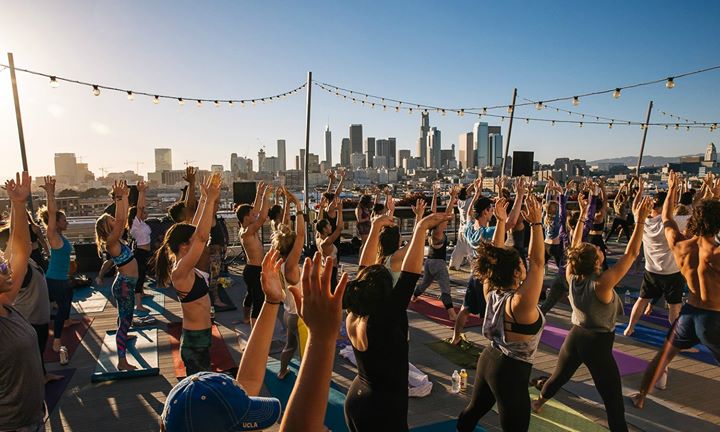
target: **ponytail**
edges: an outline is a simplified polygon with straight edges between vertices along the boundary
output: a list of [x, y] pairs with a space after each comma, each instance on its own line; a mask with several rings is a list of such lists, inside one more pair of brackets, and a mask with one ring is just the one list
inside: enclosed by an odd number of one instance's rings
[[169, 252], [169, 248], [166, 242], [164, 241], [160, 248], [156, 251], [151, 260], [150, 264], [155, 270], [156, 278], [160, 285], [166, 287], [169, 285], [171, 273], [171, 260], [168, 253]]

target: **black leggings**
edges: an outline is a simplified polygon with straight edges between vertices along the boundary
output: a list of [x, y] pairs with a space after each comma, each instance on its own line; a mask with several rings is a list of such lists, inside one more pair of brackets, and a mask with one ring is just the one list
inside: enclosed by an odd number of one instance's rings
[[136, 248], [133, 253], [137, 263], [138, 269], [138, 275], [137, 282], [136, 286], [134, 290], [135, 293], [143, 293], [143, 290], [146, 279], [148, 263], [149, 257], [150, 259], [151, 252], [140, 248]]
[[478, 361], [475, 381], [473, 385], [473, 393], [470, 404], [460, 413], [457, 424], [457, 432], [469, 432], [474, 430], [478, 422], [493, 406], [497, 402], [501, 426], [504, 431], [527, 431], [530, 423], [530, 399], [528, 391], [528, 384], [532, 368], [530, 363], [511, 358], [503, 354], [496, 348], [489, 347], [484, 349]]
[[49, 323], [41, 325], [31, 324], [31, 325], [37, 334], [38, 343], [43, 370], [44, 374], [48, 374], [47, 373], [44, 362], [44, 353], [49, 335]]
[[398, 432], [408, 431], [407, 415], [408, 411], [408, 396], [407, 385], [395, 388], [390, 387], [378, 388], [372, 386], [358, 376], [356, 376], [348, 391], [344, 406], [345, 420], [349, 431], [358, 432], [378, 430]]
[[[261, 267], [259, 266], [247, 264], [243, 271], [243, 276], [249, 295], [250, 293], [251, 314], [251, 318], [256, 319], [259, 315], [265, 299], [264, 292], [262, 291], [261, 280]], [[247, 307], [248, 301], [248, 297], [247, 294], [243, 305]]]
[[628, 431], [625, 416], [621, 380], [617, 365], [612, 355], [612, 350], [615, 334], [611, 332], [595, 332], [573, 325], [560, 350], [557, 366], [552, 375], [544, 385], [541, 394], [544, 399], [551, 399], [563, 385], [569, 381], [581, 364], [585, 364], [590, 372], [596, 387], [603, 400], [607, 414], [610, 431]]
[[[609, 240], [613, 236], [615, 232], [618, 228], [622, 228], [622, 232], [624, 232], [627, 240], [629, 241], [629, 237], [632, 230], [631, 225], [629, 219], [622, 219], [615, 217], [612, 224], [611, 228], [606, 237], [606, 240]], [[618, 233], [618, 240], [620, 236]]]

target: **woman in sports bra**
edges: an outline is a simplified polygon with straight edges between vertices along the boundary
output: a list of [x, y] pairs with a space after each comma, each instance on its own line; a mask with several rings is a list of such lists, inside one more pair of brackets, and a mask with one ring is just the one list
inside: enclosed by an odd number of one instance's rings
[[[316, 225], [316, 245], [317, 249], [321, 254], [324, 260], [328, 257], [332, 257], [334, 265], [331, 281], [331, 291], [334, 293], [337, 283], [337, 276], [338, 272], [337, 265], [337, 248], [334, 243], [340, 236], [344, 227], [343, 216], [343, 212], [338, 210], [337, 224], [334, 230], [331, 227], [329, 220], [325, 219], [319, 220]], [[335, 206], [340, 209], [340, 199], [336, 195], [335, 200]]]
[[155, 265], [157, 278], [166, 287], [170, 281], [176, 291], [182, 307], [182, 334], [180, 344], [181, 356], [188, 376], [201, 371], [210, 371], [210, 352], [212, 328], [210, 309], [211, 303], [209, 293], [209, 275], [195, 268], [208, 242], [214, 213], [214, 203], [219, 197], [221, 181], [220, 175], [214, 174], [203, 181], [200, 200], [191, 224], [187, 223], [179, 223], [172, 226], [165, 235], [163, 243], [155, 255]]
[[106, 213], [97, 219], [95, 226], [97, 247], [100, 257], [106, 251], [117, 268], [117, 274], [112, 286], [112, 293], [117, 302], [118, 318], [118, 326], [116, 334], [116, 342], [118, 354], [118, 370], [133, 370], [137, 368], [128, 363], [126, 357], [128, 334], [132, 321], [135, 302], [134, 292], [137, 285], [138, 273], [138, 265], [130, 248], [121, 238], [127, 223], [128, 211], [128, 198], [129, 190], [125, 181], [115, 182], [112, 190], [113, 198], [116, 204], [114, 217]]
[[479, 420], [497, 403], [501, 426], [504, 431], [528, 431], [530, 419], [530, 399], [527, 388], [534, 359], [544, 324], [544, 318], [537, 304], [542, 286], [544, 274], [545, 255], [543, 245], [542, 215], [540, 205], [532, 193], [526, 200], [526, 209], [522, 214], [531, 229], [528, 270], [516, 249], [504, 246], [506, 233], [504, 220], [499, 217], [492, 243], [482, 242], [477, 251], [477, 257], [473, 264], [473, 271], [478, 278], [484, 281], [484, 290], [487, 306], [482, 332], [491, 342], [491, 347], [485, 349], [479, 358], [471, 401], [458, 417], [457, 430], [461, 432], [474, 431]]

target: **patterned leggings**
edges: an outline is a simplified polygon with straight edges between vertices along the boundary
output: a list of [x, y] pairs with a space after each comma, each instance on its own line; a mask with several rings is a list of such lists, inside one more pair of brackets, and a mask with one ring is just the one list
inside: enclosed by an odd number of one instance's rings
[[132, 323], [135, 302], [134, 291], [137, 284], [137, 278], [131, 277], [118, 273], [112, 285], [112, 293], [117, 302], [118, 316], [118, 328], [116, 334], [116, 342], [118, 353], [118, 357], [122, 359], [126, 357], [126, 352], [127, 348], [126, 344], [128, 331]]

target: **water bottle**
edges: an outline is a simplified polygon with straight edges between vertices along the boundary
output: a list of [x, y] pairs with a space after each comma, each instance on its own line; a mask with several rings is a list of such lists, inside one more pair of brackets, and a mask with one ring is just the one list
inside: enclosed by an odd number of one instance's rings
[[467, 383], [468, 375], [466, 370], [465, 369], [461, 369], [460, 374], [460, 390], [461, 392], [465, 392], [467, 388]]
[[211, 305], [210, 310], [211, 321], [212, 320], [214, 320], [215, 316], [215, 310], [214, 305]]
[[452, 387], [451, 392], [454, 393], [459, 393], [460, 391], [461, 384], [460, 383], [460, 376], [457, 370], [454, 370], [451, 380], [452, 380]]
[[69, 352], [66, 346], [61, 346], [59, 350], [59, 354], [60, 362], [61, 365], [67, 365], [69, 362]]
[[630, 289], [627, 289], [624, 294], [623, 304], [628, 304], [632, 302], [631, 298], [631, 294], [629, 290]]

